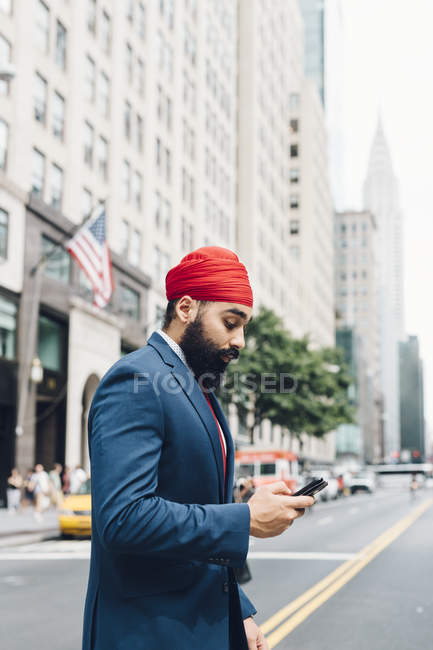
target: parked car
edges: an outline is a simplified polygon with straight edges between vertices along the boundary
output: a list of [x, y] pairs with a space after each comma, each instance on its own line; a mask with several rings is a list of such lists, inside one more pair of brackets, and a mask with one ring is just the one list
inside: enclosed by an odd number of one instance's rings
[[91, 536], [91, 498], [90, 489], [91, 485], [89, 477], [81, 486], [78, 493], [67, 496], [62, 503], [59, 510], [59, 524], [61, 533], [63, 537], [76, 536]]
[[355, 473], [349, 478], [347, 487], [350, 489], [351, 494], [361, 491], [369, 493], [373, 493], [376, 489], [376, 476], [374, 472], [370, 471], [361, 471], [356, 473]]

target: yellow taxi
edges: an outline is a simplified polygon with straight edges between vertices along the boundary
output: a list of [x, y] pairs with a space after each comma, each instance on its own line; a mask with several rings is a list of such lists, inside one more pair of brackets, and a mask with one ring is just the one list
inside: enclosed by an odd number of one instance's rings
[[91, 509], [90, 478], [81, 485], [77, 493], [67, 496], [63, 501], [59, 510], [59, 524], [61, 533], [63, 537], [72, 536], [91, 536]]

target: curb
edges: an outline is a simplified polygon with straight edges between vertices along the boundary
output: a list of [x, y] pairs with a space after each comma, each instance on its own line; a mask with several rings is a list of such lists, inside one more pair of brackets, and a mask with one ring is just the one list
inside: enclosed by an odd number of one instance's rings
[[25, 531], [18, 533], [8, 533], [0, 535], [0, 548], [36, 543], [55, 537], [59, 537], [60, 533], [59, 528], [54, 528], [52, 529], [46, 529], [42, 531]]

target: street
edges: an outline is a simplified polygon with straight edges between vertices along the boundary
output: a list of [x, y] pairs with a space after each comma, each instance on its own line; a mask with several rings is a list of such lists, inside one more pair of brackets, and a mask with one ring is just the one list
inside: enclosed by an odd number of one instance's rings
[[[429, 649], [433, 647], [433, 596], [431, 585], [433, 570], [432, 538], [433, 524], [433, 491], [424, 489], [411, 501], [407, 490], [383, 489], [372, 495], [355, 495], [336, 501], [318, 504], [282, 536], [268, 540], [251, 539], [249, 560], [253, 579], [244, 589], [258, 609], [256, 620], [265, 629], [270, 647], [301, 650], [389, 650]], [[89, 540], [54, 540], [0, 549], [0, 604], [2, 615], [2, 638], [7, 640], [8, 650], [80, 650], [82, 615], [88, 570]]]

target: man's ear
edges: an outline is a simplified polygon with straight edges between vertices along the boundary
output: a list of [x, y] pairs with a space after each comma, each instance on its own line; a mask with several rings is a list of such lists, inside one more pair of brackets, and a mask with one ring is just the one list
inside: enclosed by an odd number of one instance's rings
[[191, 322], [191, 316], [193, 315], [197, 301], [187, 295], [180, 298], [176, 306], [176, 316], [178, 317], [181, 324], [185, 325], [189, 322]]

